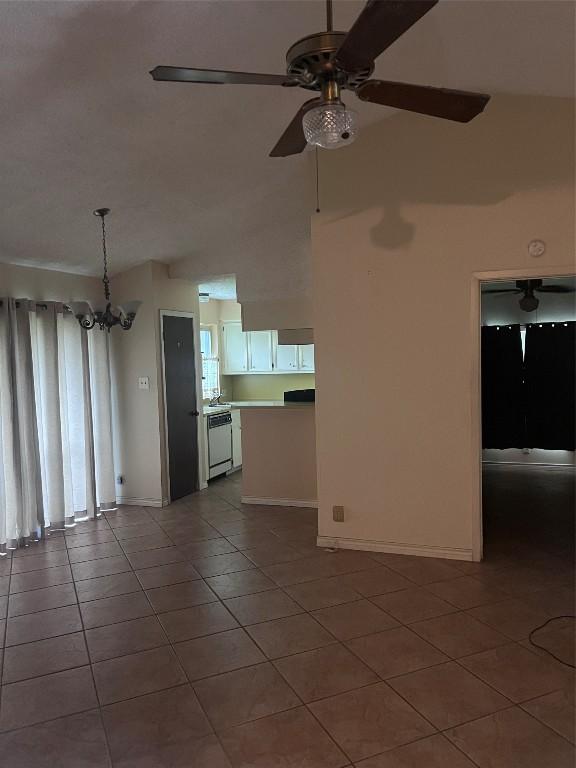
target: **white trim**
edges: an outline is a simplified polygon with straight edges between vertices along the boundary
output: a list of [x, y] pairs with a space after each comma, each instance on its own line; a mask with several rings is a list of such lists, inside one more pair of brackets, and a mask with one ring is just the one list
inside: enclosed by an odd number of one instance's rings
[[305, 500], [264, 498], [241, 496], [241, 503], [245, 504], [254, 505], [281, 506], [303, 507], [312, 508], [318, 508], [318, 500]]
[[168, 420], [167, 411], [164, 342], [163, 322], [165, 316], [188, 318], [192, 319], [194, 362], [196, 377], [196, 409], [199, 414], [197, 421], [198, 490], [202, 490], [206, 484], [204, 461], [202, 460], [204, 455], [204, 440], [203, 429], [204, 425], [203, 410], [202, 375], [200, 347], [200, 315], [193, 312], [159, 309], [159, 315], [160, 321], [159, 325], [161, 352], [161, 362], [164, 433], [163, 437], [164, 461], [164, 468], [167, 485], [165, 491], [169, 494], [165, 504], [169, 504], [171, 500], [170, 493], [169, 455], [168, 438]]
[[117, 496], [117, 504], [122, 505], [148, 506], [151, 507], [162, 507], [168, 505], [168, 499], [148, 498], [143, 498], [129, 497]]
[[547, 266], [542, 265], [531, 268], [526, 267], [504, 270], [491, 270], [472, 273], [471, 288], [471, 387], [471, 462], [476, 468], [473, 477], [473, 486], [471, 495], [472, 535], [472, 552], [474, 561], [482, 561], [483, 551], [482, 485], [482, 441], [481, 390], [481, 283], [511, 279], [569, 277], [575, 274], [574, 267], [562, 266]]
[[473, 561], [473, 553], [471, 549], [450, 548], [400, 543], [338, 537], [318, 536], [317, 543], [318, 547], [380, 552], [384, 553], [439, 558], [468, 561]]

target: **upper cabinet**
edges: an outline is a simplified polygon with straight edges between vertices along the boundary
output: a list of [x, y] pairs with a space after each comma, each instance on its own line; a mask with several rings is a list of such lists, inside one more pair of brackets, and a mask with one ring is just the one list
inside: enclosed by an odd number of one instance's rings
[[314, 372], [314, 345], [277, 345], [277, 331], [260, 331], [242, 332], [241, 322], [228, 322], [223, 324], [222, 337], [222, 374], [229, 374], [263, 373], [267, 374], [282, 373]]
[[248, 339], [248, 370], [251, 372], [259, 372], [268, 373], [273, 370], [272, 345], [272, 331], [252, 331], [247, 333]]
[[224, 323], [222, 328], [223, 350], [222, 358], [223, 364], [223, 373], [227, 374], [234, 373], [248, 373], [247, 334], [242, 331], [241, 323], [237, 322]]
[[307, 345], [300, 345], [299, 350], [300, 355], [299, 360], [299, 364], [300, 370], [310, 372], [314, 372], [315, 368], [314, 359], [314, 344], [309, 344]]
[[283, 372], [288, 371], [290, 372], [297, 371], [299, 367], [298, 360], [298, 345], [277, 345], [277, 335], [274, 331], [274, 338], [276, 353], [276, 369]]

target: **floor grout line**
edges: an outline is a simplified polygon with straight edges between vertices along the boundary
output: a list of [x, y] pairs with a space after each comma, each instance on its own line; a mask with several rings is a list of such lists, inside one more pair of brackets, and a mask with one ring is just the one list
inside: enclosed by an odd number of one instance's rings
[[[121, 597], [127, 594], [138, 594], [141, 590], [145, 595], [152, 612], [149, 616], [154, 616], [161, 628], [166, 640], [166, 646], [169, 646], [174, 657], [186, 678], [187, 682], [165, 688], [134, 696], [121, 700], [121, 702], [137, 699], [141, 697], [158, 693], [162, 690], [170, 690], [174, 688], [185, 686], [190, 686], [194, 692], [194, 684], [204, 680], [208, 680], [224, 674], [232, 673], [240, 669], [244, 669], [248, 667], [263, 665], [265, 664], [270, 666], [278, 672], [282, 677], [286, 684], [293, 692], [301, 703], [288, 709], [281, 710], [282, 713], [298, 707], [304, 707], [313, 717], [334, 744], [345, 754], [347, 753], [338, 744], [318, 719], [314, 715], [309, 706], [317, 702], [304, 702], [297, 692], [281, 673], [277, 668], [275, 663], [282, 658], [288, 658], [296, 654], [291, 653], [284, 656], [273, 659], [268, 658], [256, 641], [251, 636], [246, 627], [255, 626], [262, 624], [266, 624], [277, 619], [266, 619], [246, 625], [241, 625], [235, 629], [241, 629], [245, 636], [249, 638], [251, 642], [261, 649], [265, 658], [261, 661], [254, 664], [249, 664], [230, 670], [223, 672], [218, 672], [204, 678], [197, 680], [192, 680], [188, 677], [174, 646], [181, 642], [188, 642], [188, 640], [178, 641], [172, 641], [159, 618], [163, 614], [181, 610], [186, 610], [189, 608], [195, 608], [201, 605], [210, 605], [217, 604], [222, 605], [229, 615], [233, 617], [237, 621], [233, 613], [228, 607], [225, 601], [232, 598], [224, 598], [215, 593], [215, 599], [205, 603], [197, 604], [193, 606], [185, 606], [182, 608], [172, 608], [167, 611], [156, 611], [150, 600], [149, 595], [146, 593], [152, 589], [175, 586], [178, 584], [187, 583], [189, 580], [191, 583], [201, 581], [204, 585], [209, 587], [206, 580], [212, 578], [219, 576], [233, 575], [238, 573], [242, 573], [248, 571], [254, 571], [266, 575], [262, 568], [271, 566], [266, 566], [250, 568], [245, 571], [236, 571], [225, 574], [218, 574], [214, 576], [201, 577], [200, 579], [186, 580], [156, 587], [152, 587], [147, 590], [143, 588], [135, 571], [147, 570], [149, 568], [156, 568], [165, 565], [170, 565], [173, 563], [159, 564], [143, 568], [135, 568], [128, 558], [129, 570], [122, 573], [130, 573], [135, 575], [141, 587], [140, 590], [121, 594], [97, 598], [87, 601], [80, 602], [77, 589], [77, 582], [85, 581], [85, 579], [78, 579], [73, 578], [71, 583], [73, 584], [74, 590], [76, 597], [76, 602], [82, 625], [82, 631], [90, 665], [94, 688], [96, 692], [96, 696], [98, 701], [98, 708], [100, 715], [100, 720], [105, 733], [107, 746], [110, 760], [112, 759], [108, 742], [107, 734], [103, 719], [102, 712], [104, 705], [101, 704], [95, 681], [93, 669], [93, 664], [98, 662], [92, 662], [87, 646], [86, 631], [82, 614], [79, 605], [96, 602], [102, 599], [107, 599], [110, 597]], [[321, 626], [334, 638], [334, 642], [329, 645], [321, 647], [317, 649], [310, 649], [310, 652], [316, 650], [320, 650], [323, 648], [330, 647], [337, 643], [355, 656], [366, 668], [371, 669], [369, 665], [350, 648], [346, 645], [346, 641], [341, 640], [334, 635], [328, 628], [318, 622], [314, 616], [314, 612], [323, 608], [315, 608], [307, 609], [286, 591], [288, 588], [302, 584], [312, 583], [316, 581], [322, 581], [326, 579], [337, 579], [342, 578], [349, 574], [358, 573], [369, 570], [373, 567], [383, 567], [390, 571], [406, 578], [410, 581], [412, 581], [402, 573], [396, 571], [392, 568], [388, 568], [383, 562], [374, 560], [375, 565], [361, 570], [355, 569], [351, 571], [347, 571], [333, 575], [316, 577], [305, 582], [299, 582], [295, 584], [280, 585], [276, 583], [270, 589], [264, 590], [259, 590], [255, 592], [248, 592], [237, 597], [247, 597], [262, 594], [272, 590], [277, 590], [296, 602], [302, 608], [302, 612], [295, 615], [300, 616], [306, 615]], [[377, 677], [379, 678], [379, 682], [374, 682], [339, 693], [330, 695], [315, 701], [322, 701], [347, 693], [383, 683], [397, 695], [403, 698], [394, 688], [388, 684], [388, 680], [397, 678], [407, 674], [411, 674], [411, 672], [401, 673], [390, 678], [384, 678], [376, 672]], [[460, 667], [471, 674], [483, 683], [494, 690], [500, 695], [507, 699], [507, 697], [488, 683], [480, 678], [461, 664], [458, 664], [460, 658], [465, 658], [476, 655], [478, 651], [462, 657], [455, 658], [448, 656], [448, 660], [432, 665], [420, 668], [423, 670], [438, 666], [452, 662], [456, 662]], [[439, 729], [432, 723], [408, 701], [404, 699], [415, 712], [421, 717], [429, 723], [436, 733], [443, 733], [454, 728], [483, 718], [474, 718], [464, 723], [443, 730]], [[389, 616], [396, 621], [398, 621], [370, 599], [381, 595], [372, 595], [368, 597], [359, 593], [359, 599], [349, 602], [358, 602], [358, 600], [364, 600], [374, 605], [387, 616]], [[435, 594], [427, 589], [427, 585], [424, 585], [414, 582], [408, 587], [403, 587], [399, 589], [381, 593], [382, 594], [391, 594], [396, 592], [400, 592], [404, 589], [420, 588], [430, 592], [433, 596]], [[380, 634], [380, 632], [384, 632], [403, 627], [410, 630], [411, 625], [399, 621], [399, 626], [389, 628], [389, 630], [381, 630], [377, 633], [371, 632], [350, 639], [356, 639], [369, 636], [373, 634]], [[215, 737], [217, 738], [223, 749], [222, 743], [220, 739], [217, 731], [204, 708], [197, 695], [195, 694], [201, 708], [205, 716], [213, 729]], [[204, 519], [201, 512], [190, 510], [181, 510], [194, 514], [195, 519], [211, 526], [210, 522]], [[154, 521], [163, 531], [162, 535], [167, 536], [173, 542], [173, 546], [177, 547], [186, 545], [177, 544], [171, 536], [162, 529], [162, 523], [154, 519]], [[224, 633], [231, 630], [222, 630], [216, 633], [210, 632], [204, 635], [196, 636], [189, 640], [194, 640]], [[520, 641], [512, 640], [507, 637], [503, 637], [503, 643], [499, 647], [513, 643], [519, 645]], [[491, 605], [497, 602], [503, 602], [508, 599], [518, 599], [518, 596], [514, 596], [510, 595], [497, 601], [487, 603], [481, 605]], [[505, 707], [504, 710], [497, 711], [505, 711], [506, 709], [519, 708], [526, 702], [521, 702], [517, 704], [515, 702], [511, 702], [510, 706]], [[448, 615], [452, 615], [452, 613], [460, 613], [467, 616], [466, 611], [472, 609], [464, 609], [454, 606], [454, 611]], [[247, 723], [256, 722], [262, 719], [273, 716], [281, 712], [264, 715], [254, 720], [247, 721]], [[146, 652], [146, 650], [123, 654], [111, 658], [121, 658], [138, 653]], [[543, 722], [531, 715], [534, 720], [550, 730], [557, 735], [561, 735], [551, 729]], [[9, 574], [10, 577], [8, 593], [8, 604], [11, 596], [11, 587], [12, 565]], [[112, 532], [116, 541], [122, 550], [121, 540], [117, 538], [113, 528], [110, 525], [109, 528]], [[242, 508], [235, 505], [223, 498], [229, 506], [241, 512]], [[316, 555], [310, 554], [291, 562], [297, 562], [308, 559], [308, 557], [316, 557]], [[41, 570], [48, 570], [52, 567], [59, 567], [57, 566], [48, 566], [48, 568], [40, 569], [36, 569], [33, 571], [23, 571], [22, 573], [32, 573]], [[107, 578], [118, 574], [106, 574], [102, 576], [91, 577], [91, 579]], [[95, 558], [90, 560], [78, 561], [78, 565], [84, 562], [93, 562], [96, 560], [107, 559], [106, 558]], [[257, 548], [258, 544], [254, 547], [247, 547], [243, 550], [236, 548], [236, 551], [242, 553], [247, 550]], [[456, 579], [464, 577], [469, 575], [464, 573], [460, 573], [452, 578]], [[124, 621], [108, 623], [100, 626], [112, 626], [116, 624], [124, 623]], [[227, 540], [225, 534], [223, 534], [215, 528], [218, 533], [218, 539], [223, 538]], [[285, 546], [291, 546], [290, 542], [279, 539], [280, 543]], [[163, 549], [163, 546], [137, 551], [151, 551], [155, 549]], [[194, 567], [194, 560], [176, 561], [180, 562], [191, 563]], [[6, 636], [8, 627], [8, 616], [7, 618], [4, 633]], [[415, 631], [414, 634], [425, 642], [429, 642], [425, 638], [421, 638]], [[268, 522], [264, 528], [268, 533], [273, 533], [267, 526]], [[472, 759], [463, 751], [459, 749], [470, 761]], [[59, 719], [61, 718], [53, 718], [47, 721], [42, 721], [42, 723]], [[478, 620], [484, 625], [495, 631], [493, 628]], [[14, 730], [19, 730], [28, 726], [22, 726]], [[66, 553], [70, 552], [66, 543]], [[245, 518], [246, 522], [250, 522], [250, 518]], [[429, 643], [432, 647], [437, 647], [433, 643]], [[145, 617], [137, 617], [133, 620], [138, 620], [138, 618], [147, 618]], [[208, 555], [207, 558], [219, 555]], [[278, 617], [279, 620], [283, 618], [291, 618], [289, 617]], [[34, 590], [26, 590], [25, 592], [36, 591]], [[420, 738], [408, 743], [421, 740]], [[214, 539], [203, 540], [206, 541], [213, 541]], [[98, 546], [98, 542], [91, 546]], [[78, 549], [78, 547], [73, 547], [72, 550]], [[233, 536], [239, 534], [227, 534]], [[230, 546], [236, 546], [230, 542]], [[45, 611], [40, 611], [35, 613], [42, 613]], [[301, 653], [308, 653], [309, 651], [304, 651]], [[23, 615], [34, 615], [32, 614], [20, 614]], [[491, 715], [486, 715], [482, 717], [488, 717]], [[129, 554], [136, 554], [135, 551]], [[104, 544], [109, 542], [99, 542]], [[568, 739], [563, 739], [569, 743]], [[348, 754], [347, 759], [351, 759]], [[16, 594], [25, 594], [23, 593], [13, 593]], [[63, 550], [54, 550], [58, 552]], [[206, 558], [197, 558], [201, 560]], [[449, 581], [453, 579], [442, 580]], [[62, 585], [53, 585], [57, 587]], [[29, 641], [33, 643], [38, 641]], [[416, 672], [421, 670], [412, 670]], [[126, 557], [125, 551], [123, 556]], [[57, 610], [55, 609], [46, 609], [49, 610]], [[52, 639], [50, 638], [41, 638], [44, 639]], [[93, 711], [91, 710], [82, 710], [85, 711]], [[472, 574], [471, 578], [475, 578]], [[164, 645], [157, 647], [165, 647]], [[81, 713], [73, 713], [73, 715]], [[119, 527], [126, 527], [124, 526], [116, 526]], [[110, 556], [115, 558], [115, 555]], [[346, 602], [341, 605], [346, 605]], [[57, 606], [60, 607], [67, 607], [65, 606]], [[454, 742], [450, 741], [451, 745]], [[540, 698], [538, 696], [533, 698]], [[132, 619], [127, 620], [132, 621]]]

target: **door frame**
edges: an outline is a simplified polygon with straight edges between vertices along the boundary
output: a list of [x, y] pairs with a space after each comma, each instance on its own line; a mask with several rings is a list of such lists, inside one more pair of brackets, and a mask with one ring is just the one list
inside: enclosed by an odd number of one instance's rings
[[203, 412], [202, 381], [202, 368], [200, 351], [200, 324], [199, 313], [184, 311], [160, 309], [159, 314], [159, 324], [162, 380], [161, 388], [162, 404], [162, 424], [161, 447], [162, 457], [161, 464], [163, 479], [163, 497], [168, 505], [171, 501], [170, 484], [168, 419], [166, 394], [165, 352], [164, 347], [164, 317], [180, 317], [192, 319], [193, 331], [194, 364], [196, 383], [196, 409], [199, 414], [197, 423], [198, 491], [207, 487], [207, 479], [205, 475], [205, 463], [203, 459], [205, 451], [205, 442], [203, 428], [204, 421]]
[[522, 279], [565, 277], [576, 277], [576, 268], [566, 266], [541, 266], [473, 272], [471, 283], [471, 373], [471, 466], [476, 468], [471, 476], [473, 485], [471, 494], [472, 516], [472, 561], [481, 561], [483, 556], [483, 519], [482, 496], [482, 417], [481, 378], [481, 283]]

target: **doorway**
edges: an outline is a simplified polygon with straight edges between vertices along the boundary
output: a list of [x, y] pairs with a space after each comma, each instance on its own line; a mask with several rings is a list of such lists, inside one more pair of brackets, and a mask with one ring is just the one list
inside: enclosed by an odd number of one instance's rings
[[199, 490], [199, 464], [198, 431], [200, 414], [198, 402], [196, 366], [194, 317], [186, 313], [161, 312], [166, 439], [167, 464], [170, 501], [174, 501]]
[[537, 563], [549, 562], [570, 570], [574, 563], [574, 518], [576, 479], [574, 422], [576, 302], [576, 279], [572, 276], [536, 277], [481, 282], [481, 364], [480, 393], [482, 409], [481, 433], [481, 517], [484, 559], [495, 564], [531, 568]]

